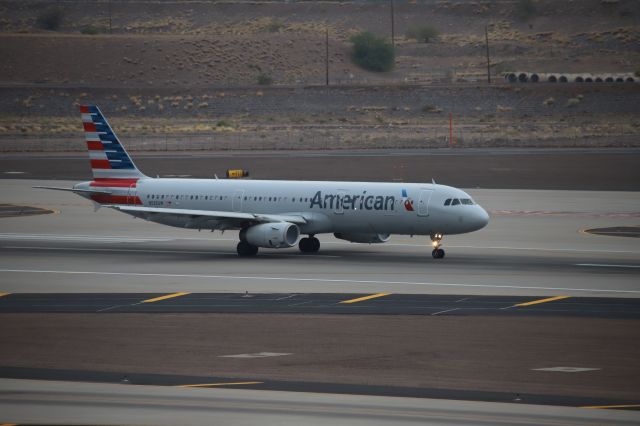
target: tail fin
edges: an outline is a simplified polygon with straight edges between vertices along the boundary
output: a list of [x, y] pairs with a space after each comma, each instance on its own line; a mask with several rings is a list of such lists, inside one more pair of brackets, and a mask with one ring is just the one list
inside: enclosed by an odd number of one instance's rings
[[85, 105], [80, 108], [93, 175], [95, 181], [114, 180], [136, 180], [146, 176], [140, 172], [104, 117], [97, 106], [93, 105]]

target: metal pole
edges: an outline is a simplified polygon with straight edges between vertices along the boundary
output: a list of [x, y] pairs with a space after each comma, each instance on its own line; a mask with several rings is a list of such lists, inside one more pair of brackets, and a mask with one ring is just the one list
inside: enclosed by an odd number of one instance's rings
[[490, 60], [489, 47], [488, 32], [488, 28], [489, 27], [485, 26], [486, 50], [487, 62], [487, 72], [488, 84], [491, 84], [490, 69]]
[[453, 130], [452, 113], [450, 113], [449, 116], [449, 127], [450, 133], [449, 146], [452, 147], [453, 145]]
[[326, 53], [325, 57], [326, 69], [325, 71], [326, 75], [326, 86], [330, 85], [329, 84], [329, 39], [328, 26], [326, 26], [325, 31], [326, 29], [325, 36], [325, 41]]
[[391, 24], [391, 36], [392, 46], [395, 47], [395, 34], [394, 15], [394, 0], [390, 0], [390, 4]]

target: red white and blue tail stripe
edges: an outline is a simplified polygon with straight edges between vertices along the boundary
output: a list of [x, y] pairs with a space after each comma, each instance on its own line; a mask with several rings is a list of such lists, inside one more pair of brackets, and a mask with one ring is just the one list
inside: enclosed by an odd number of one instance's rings
[[137, 168], [98, 107], [94, 105], [85, 105], [80, 108], [93, 175], [95, 181], [116, 181], [133, 183], [139, 179], [145, 177]]

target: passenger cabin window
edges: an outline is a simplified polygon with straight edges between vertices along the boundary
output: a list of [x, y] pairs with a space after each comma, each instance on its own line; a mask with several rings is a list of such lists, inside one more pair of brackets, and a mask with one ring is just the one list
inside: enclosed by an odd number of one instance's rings
[[444, 203], [445, 206], [449, 206], [450, 205], [452, 200], [450, 199], [446, 199]]
[[459, 199], [456, 198], [455, 200], [454, 198], [451, 204], [452, 205], [459, 205], [460, 203]]

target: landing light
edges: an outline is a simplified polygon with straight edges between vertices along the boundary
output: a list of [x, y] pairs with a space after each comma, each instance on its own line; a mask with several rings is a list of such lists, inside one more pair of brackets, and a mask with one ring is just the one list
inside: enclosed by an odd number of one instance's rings
[[437, 247], [438, 245], [438, 241], [432, 241], [432, 243], [433, 247]]

